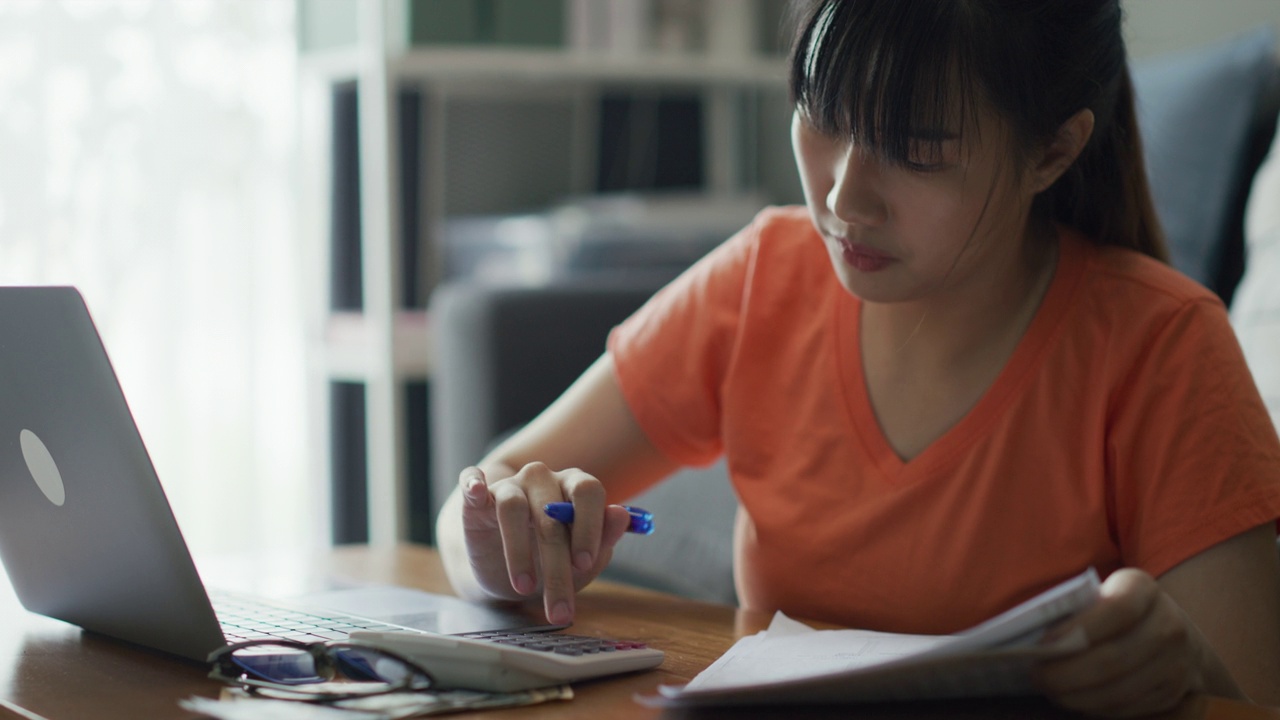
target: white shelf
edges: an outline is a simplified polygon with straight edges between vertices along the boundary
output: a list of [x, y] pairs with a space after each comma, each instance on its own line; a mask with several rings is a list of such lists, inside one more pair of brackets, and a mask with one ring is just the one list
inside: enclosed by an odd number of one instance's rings
[[467, 86], [476, 83], [536, 83], [547, 84], [585, 82], [597, 83], [725, 85], [773, 85], [785, 81], [785, 64], [782, 60], [754, 58], [733, 61], [703, 55], [638, 53], [627, 55], [608, 55], [596, 52], [567, 50], [505, 50], [462, 48], [414, 49], [391, 60], [392, 70], [399, 78], [424, 80], [439, 84]]
[[[679, 86], [706, 96], [707, 191], [720, 197], [735, 192], [744, 144], [736, 117], [738, 97], [756, 90], [785, 89], [787, 65], [782, 57], [751, 54], [756, 25], [746, 0], [708, 0], [716, 15], [705, 53], [643, 51], [621, 52], [567, 48], [516, 48], [492, 46], [403, 48], [397, 38], [407, 38], [400, 0], [362, 0], [357, 6], [357, 47], [303, 53], [299, 58], [301, 142], [308, 148], [301, 163], [302, 193], [300, 214], [309, 252], [306, 260], [314, 362], [312, 385], [317, 409], [312, 434], [317, 448], [329, 441], [329, 383], [348, 381], [365, 386], [369, 541], [385, 546], [408, 537], [407, 444], [403, 383], [429, 378], [432, 351], [427, 312], [399, 310], [396, 288], [404, 271], [399, 247], [400, 215], [397, 92], [406, 85], [420, 85], [432, 98], [421, 141], [429, 167], [423, 167], [422, 232], [428, 239], [438, 234], [444, 207], [444, 153], [447, 103], [473, 94], [502, 97], [567, 89], [573, 94], [609, 87]], [[326, 156], [332, 135], [330, 105], [334, 83], [353, 82], [358, 85], [363, 312], [329, 312], [327, 290], [329, 227], [332, 165]], [[328, 477], [331, 469], [323, 458], [317, 461], [317, 477]], [[589, 109], [582, 128], [593, 126]], [[574, 166], [591, 167], [590, 156]]]
[[[468, 47], [415, 48], [386, 59], [389, 74], [401, 80], [417, 80], [447, 87], [469, 87], [479, 83], [487, 85], [524, 84], [608, 83], [755, 86], [780, 86], [786, 78], [786, 61], [779, 58], [754, 57], [735, 59], [685, 53], [660, 54], [649, 52], [614, 54], [568, 49], [519, 49]], [[335, 80], [356, 79], [363, 57], [354, 50], [336, 50], [307, 54], [301, 59], [305, 71]]]
[[[366, 379], [378, 366], [386, 351], [379, 334], [371, 319], [359, 312], [335, 312], [328, 316], [319, 348], [327, 376], [338, 381], [360, 381]], [[400, 379], [425, 379], [429, 376], [431, 351], [428, 315], [424, 310], [397, 312], [392, 324], [391, 358], [394, 375]]]

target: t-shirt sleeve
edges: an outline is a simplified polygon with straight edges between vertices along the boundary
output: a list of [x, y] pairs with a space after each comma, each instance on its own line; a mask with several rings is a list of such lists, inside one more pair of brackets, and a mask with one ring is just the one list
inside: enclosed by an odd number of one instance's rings
[[657, 448], [670, 459], [683, 465], [707, 465], [723, 452], [721, 429], [721, 387], [732, 357], [744, 295], [756, 254], [762, 216], [711, 252], [663, 289], [609, 335], [608, 347], [624, 397], [642, 429]]
[[1111, 468], [1114, 527], [1124, 563], [1158, 576], [1179, 563], [1220, 542], [1280, 516], [1280, 442], [1250, 374], [1224, 309], [1215, 300], [1199, 299], [1185, 303], [1154, 333], [1124, 381], [1117, 385], [1107, 451]]

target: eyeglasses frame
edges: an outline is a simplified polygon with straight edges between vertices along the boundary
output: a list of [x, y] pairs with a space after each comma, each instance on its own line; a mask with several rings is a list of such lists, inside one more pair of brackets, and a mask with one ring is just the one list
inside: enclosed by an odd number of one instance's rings
[[[206, 660], [214, 665], [208, 677], [230, 684], [238, 685], [251, 693], [260, 690], [268, 690], [324, 702], [380, 695], [404, 690], [421, 691], [434, 689], [436, 684], [434, 676], [420, 664], [398, 653], [370, 643], [351, 640], [335, 640], [308, 642], [284, 639], [261, 638], [227, 645], [210, 653]], [[232, 655], [239, 650], [259, 646], [277, 646], [305, 651], [312, 657], [316, 665], [317, 674], [327, 683], [337, 675], [338, 664], [331, 652], [336, 649], [351, 648], [376, 652], [404, 664], [409, 670], [427, 679], [427, 684], [423, 687], [414, 682], [415, 674], [410, 674], [401, 682], [384, 682], [385, 687], [344, 693], [328, 691], [305, 691], [303, 685], [294, 685], [251, 677], [248, 671], [235, 664]], [[234, 678], [223, 671], [237, 668], [240, 674]]]

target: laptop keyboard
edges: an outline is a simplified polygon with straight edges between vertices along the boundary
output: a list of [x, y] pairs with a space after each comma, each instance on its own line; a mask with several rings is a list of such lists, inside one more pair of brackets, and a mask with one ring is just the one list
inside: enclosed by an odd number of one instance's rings
[[404, 628], [335, 612], [316, 613], [271, 604], [247, 597], [224, 593], [215, 593], [210, 597], [228, 643], [267, 639], [284, 639], [302, 642], [311, 642], [346, 639], [350, 633], [359, 630], [386, 631], [403, 630]]

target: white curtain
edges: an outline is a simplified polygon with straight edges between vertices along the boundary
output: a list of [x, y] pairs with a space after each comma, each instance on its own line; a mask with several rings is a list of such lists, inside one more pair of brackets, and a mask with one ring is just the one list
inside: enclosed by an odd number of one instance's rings
[[304, 313], [296, 236], [296, 64], [294, 0], [1, 0], [0, 5], [0, 284], [75, 284], [83, 291], [187, 541], [196, 552], [310, 546], [323, 541], [318, 514], [324, 483], [307, 476], [307, 394], [304, 357]]

